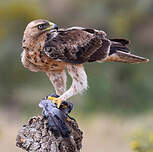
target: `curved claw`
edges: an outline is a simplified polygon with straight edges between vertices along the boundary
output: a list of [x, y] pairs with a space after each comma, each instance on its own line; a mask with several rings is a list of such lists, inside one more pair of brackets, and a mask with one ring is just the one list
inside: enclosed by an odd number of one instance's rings
[[55, 98], [57, 97], [48, 96], [48, 100], [50, 100], [54, 103], [57, 104], [57, 108], [59, 108], [63, 101], [59, 98], [61, 97]]

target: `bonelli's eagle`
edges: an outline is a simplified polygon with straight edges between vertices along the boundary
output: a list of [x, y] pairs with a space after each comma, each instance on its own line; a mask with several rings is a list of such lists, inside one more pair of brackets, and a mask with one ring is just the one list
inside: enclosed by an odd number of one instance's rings
[[[51, 81], [56, 91], [56, 94], [60, 96], [58, 98], [50, 97], [59, 107], [62, 101], [66, 100], [72, 96], [77, 94], [81, 92], [85, 89], [87, 89], [87, 76], [84, 69], [83, 64], [87, 62], [100, 62], [98, 63], [114, 61], [117, 62], [131, 63], [135, 63], [148, 62], [148, 59], [131, 54], [130, 50], [128, 47], [129, 41], [124, 39], [108, 39], [105, 32], [101, 30], [83, 28], [81, 27], [73, 27], [65, 29], [58, 29], [55, 24], [46, 20], [39, 19], [33, 21], [28, 24], [24, 32], [23, 41], [22, 43], [23, 51], [21, 55], [21, 60], [23, 65], [30, 70], [36, 72], [42, 71], [45, 72]], [[66, 91], [66, 77], [65, 70], [67, 70], [70, 75], [72, 79], [72, 84], [70, 88]]]

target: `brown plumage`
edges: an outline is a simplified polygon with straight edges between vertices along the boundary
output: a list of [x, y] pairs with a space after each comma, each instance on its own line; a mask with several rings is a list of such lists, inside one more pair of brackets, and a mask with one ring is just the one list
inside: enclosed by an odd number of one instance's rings
[[[24, 49], [21, 56], [21, 60], [24, 66], [30, 70], [36, 72], [41, 71], [45, 72], [52, 82], [56, 92], [60, 97], [56, 99], [53, 99], [59, 106], [61, 102], [76, 94], [81, 92], [85, 89], [87, 89], [87, 77], [82, 64], [86, 62], [95, 62], [113, 61], [117, 62], [134, 63], [147, 62], [150, 60], [131, 54], [128, 47], [129, 41], [122, 39], [107, 39], [104, 31], [92, 29], [87, 29], [80, 27], [75, 27], [64, 29], [57, 29], [54, 23], [52, 23], [46, 20], [36, 20], [29, 23], [26, 28], [24, 32], [22, 47]], [[65, 68], [73, 79], [72, 84], [69, 90], [66, 91], [66, 79]]]
[[[102, 52], [101, 55], [100, 59], [104, 58], [107, 56], [108, 52], [108, 48], [110, 44], [110, 42], [109, 40], [105, 38], [105, 33], [102, 31], [91, 33], [90, 33], [85, 29], [78, 27], [74, 28], [71, 28], [62, 30], [55, 31], [56, 35], [57, 34], [55, 38], [54, 36], [54, 32], [52, 33], [53, 32], [48, 33], [46, 43], [45, 41], [44, 49], [45, 53], [50, 57], [55, 59], [59, 59], [65, 62], [70, 63], [81, 64], [88, 61], [92, 60], [92, 55], [99, 51]], [[104, 46], [106, 47], [106, 51], [102, 48], [100, 48]], [[96, 57], [94, 61], [98, 60], [96, 59]]]

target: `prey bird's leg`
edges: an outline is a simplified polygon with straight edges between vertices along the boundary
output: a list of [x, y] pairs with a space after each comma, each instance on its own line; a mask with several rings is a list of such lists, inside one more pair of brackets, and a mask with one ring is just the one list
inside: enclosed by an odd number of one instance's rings
[[68, 72], [70, 75], [72, 79], [72, 84], [70, 88], [62, 95], [61, 94], [60, 99], [63, 100], [61, 101], [66, 100], [72, 96], [82, 92], [83, 90], [87, 89], [87, 76], [85, 72], [84, 68], [82, 64], [78, 65], [69, 65], [66, 67]]
[[[52, 71], [46, 72], [47, 75], [51, 81], [55, 89], [57, 95], [59, 96], [63, 94], [66, 90], [66, 74], [64, 70], [59, 70], [61, 71]], [[48, 99], [52, 100], [53, 102], [57, 104], [58, 109], [59, 108], [62, 102], [63, 101], [59, 98], [57, 98], [49, 96]]]

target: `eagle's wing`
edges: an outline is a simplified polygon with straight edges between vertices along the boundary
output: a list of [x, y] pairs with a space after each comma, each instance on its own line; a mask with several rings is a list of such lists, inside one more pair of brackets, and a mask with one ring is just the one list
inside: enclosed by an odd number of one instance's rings
[[51, 32], [47, 34], [47, 38], [44, 47], [44, 51], [48, 57], [70, 63], [79, 64], [86, 62], [90, 62], [98, 60], [104, 58], [108, 55], [109, 51], [110, 41], [104, 37], [107, 35], [102, 31], [98, 31], [93, 29], [87, 29], [75, 27], [71, 28], [65, 29], [62, 29], [57, 31]]

